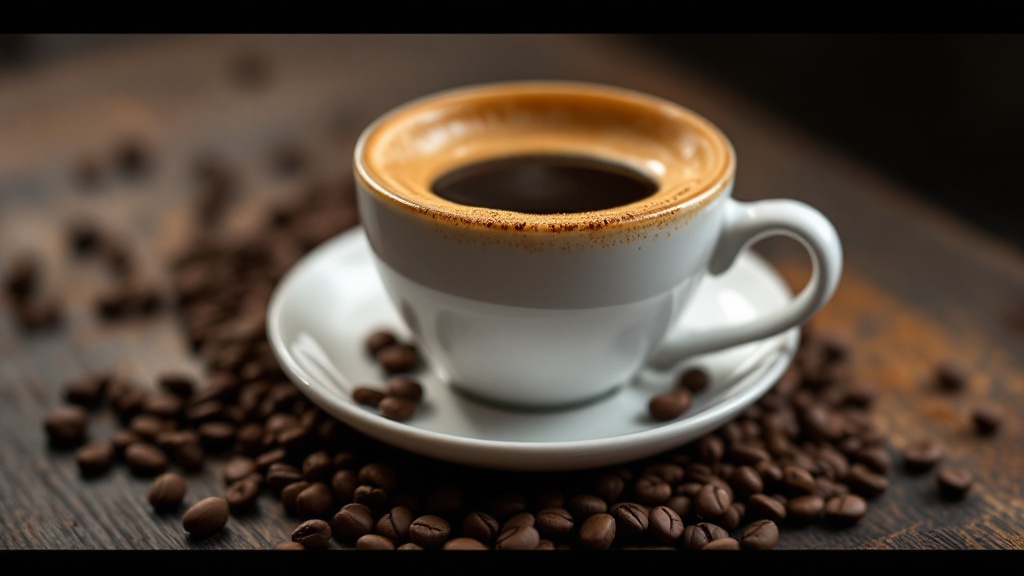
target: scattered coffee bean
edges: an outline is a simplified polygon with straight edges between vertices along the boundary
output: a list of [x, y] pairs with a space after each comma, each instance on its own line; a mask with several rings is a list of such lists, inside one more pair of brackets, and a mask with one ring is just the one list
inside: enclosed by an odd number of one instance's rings
[[166, 472], [156, 477], [151, 484], [148, 493], [148, 501], [155, 511], [162, 512], [173, 510], [180, 506], [183, 501], [187, 488], [187, 483], [181, 475], [175, 472]]
[[467, 536], [484, 543], [490, 544], [497, 535], [499, 531], [499, 525], [496, 519], [486, 512], [476, 511], [466, 515], [462, 525], [462, 532]]
[[692, 524], [685, 527], [682, 537], [685, 548], [692, 550], [698, 550], [703, 549], [709, 543], [720, 539], [729, 537], [728, 533], [716, 524], [705, 522], [701, 522], [696, 524]]
[[409, 345], [400, 343], [387, 346], [377, 352], [376, 357], [377, 361], [386, 373], [390, 375], [411, 372], [417, 368], [419, 364], [419, 359], [418, 354], [415, 348]]
[[693, 500], [694, 511], [700, 516], [704, 518], [716, 518], [726, 513], [729, 507], [732, 503], [732, 496], [722, 487], [712, 483], [704, 484]]
[[376, 357], [380, 351], [389, 346], [399, 343], [398, 339], [392, 332], [384, 330], [377, 330], [370, 334], [365, 341], [365, 347], [372, 357]]
[[597, 550], [602, 550], [609, 549], [612, 545], [616, 537], [617, 524], [616, 520], [611, 514], [605, 513], [599, 513], [591, 516], [584, 521], [580, 528], [579, 535], [579, 541], [581, 546], [586, 549]]
[[300, 544], [305, 548], [318, 548], [325, 547], [330, 540], [332, 534], [330, 525], [326, 521], [319, 519], [312, 519], [304, 522], [294, 529], [291, 535], [291, 540]]
[[61, 448], [76, 447], [85, 441], [88, 422], [88, 416], [85, 410], [78, 406], [63, 406], [53, 410], [45, 417], [44, 426], [52, 448]]
[[155, 476], [165, 471], [169, 464], [168, 458], [164, 451], [155, 445], [144, 441], [140, 442], [136, 442], [128, 446], [125, 451], [125, 460], [134, 476], [146, 477]]
[[1003, 406], [993, 401], [985, 401], [975, 406], [972, 412], [972, 419], [976, 432], [981, 435], [992, 435], [1000, 428], [1005, 416], [1005, 410]]
[[706, 389], [710, 382], [710, 378], [706, 372], [698, 368], [691, 368], [682, 373], [678, 380], [678, 386], [693, 393], [698, 393]]
[[188, 508], [183, 517], [183, 526], [186, 531], [195, 536], [206, 536], [221, 530], [226, 524], [229, 518], [229, 505], [223, 498], [215, 497], [207, 497], [197, 502]]
[[380, 390], [364, 386], [359, 386], [353, 392], [353, 399], [357, 404], [369, 406], [376, 408], [378, 407], [380, 403], [386, 396], [385, 392]]
[[921, 439], [913, 441], [904, 448], [902, 453], [904, 465], [907, 470], [913, 473], [920, 473], [931, 469], [943, 459], [945, 455], [945, 449], [939, 441], [934, 439]]
[[75, 451], [75, 458], [80, 470], [81, 474], [86, 477], [92, 477], [97, 476], [107, 471], [111, 466], [114, 460], [114, 444], [107, 440], [92, 443], [82, 446]]
[[538, 530], [533, 526], [520, 525], [520, 526], [508, 529], [498, 536], [495, 546], [495, 550], [532, 550], [536, 548], [540, 542], [540, 536]]
[[393, 396], [387, 396], [379, 402], [378, 409], [380, 415], [391, 420], [400, 421], [407, 421], [413, 416], [416, 410], [416, 404], [405, 398]]
[[652, 537], [658, 541], [665, 543], [671, 543], [676, 541], [682, 536], [684, 529], [684, 524], [679, 514], [671, 508], [664, 506], [657, 506], [650, 511], [649, 516], [649, 530]]
[[254, 507], [261, 490], [261, 486], [258, 481], [250, 477], [246, 477], [233, 482], [226, 487], [224, 494], [224, 499], [228, 504], [231, 511], [236, 514], [250, 510]]
[[73, 380], [65, 385], [64, 392], [64, 397], [67, 402], [81, 406], [88, 409], [94, 408], [100, 405], [104, 400], [106, 388], [111, 378], [109, 374], [102, 373], [100, 374], [93, 374]]
[[377, 533], [388, 538], [394, 542], [403, 542], [409, 539], [410, 529], [412, 524], [413, 516], [411, 510], [404, 506], [395, 506], [378, 520], [376, 527]]
[[855, 523], [865, 516], [867, 509], [867, 503], [865, 499], [855, 494], [845, 494], [831, 497], [826, 501], [824, 511], [824, 520], [828, 523], [835, 526], [848, 526]]
[[333, 517], [331, 521], [332, 532], [335, 537], [345, 541], [354, 541], [373, 530], [375, 525], [371, 511], [367, 506], [356, 503], [350, 503], [343, 506]]
[[383, 536], [376, 534], [365, 534], [357, 539], [355, 546], [357, 550], [395, 550], [395, 544], [389, 539]]
[[319, 482], [314, 482], [297, 494], [295, 502], [295, 510], [302, 518], [327, 518], [333, 507], [333, 493], [330, 487], [326, 484]]
[[417, 403], [422, 399], [423, 393], [422, 385], [416, 380], [407, 376], [396, 376], [388, 380], [386, 384], [388, 395], [407, 399]]
[[823, 512], [825, 506], [825, 502], [823, 498], [815, 494], [799, 496], [789, 499], [786, 505], [787, 513], [787, 520], [792, 523], [801, 525], [811, 523], [817, 521]]
[[758, 550], [766, 550], [774, 548], [778, 541], [779, 537], [779, 533], [777, 523], [769, 519], [761, 519], [753, 522], [744, 527], [741, 533], [740, 540], [741, 547], [745, 549]]
[[974, 481], [974, 476], [972, 472], [966, 468], [958, 466], [944, 466], [937, 471], [936, 478], [939, 494], [942, 498], [950, 501], [963, 499], [973, 485]]
[[740, 550], [741, 547], [739, 541], [730, 537], [720, 538], [722, 539], [713, 540], [700, 549], [709, 551], [716, 550]]
[[677, 418], [687, 411], [692, 403], [692, 393], [686, 389], [676, 389], [658, 394], [652, 397], [648, 405], [649, 414], [656, 420], [663, 421], [668, 421]]
[[449, 538], [451, 531], [449, 523], [443, 518], [435, 515], [425, 515], [417, 518], [412, 522], [409, 532], [410, 540], [426, 549], [437, 548], [441, 547], [445, 541]]

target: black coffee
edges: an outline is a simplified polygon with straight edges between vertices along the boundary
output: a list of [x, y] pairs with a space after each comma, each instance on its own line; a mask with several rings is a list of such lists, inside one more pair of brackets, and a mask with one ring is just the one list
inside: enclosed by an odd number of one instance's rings
[[538, 214], [573, 213], [607, 209], [641, 200], [653, 194], [657, 189], [657, 184], [639, 172], [626, 167], [588, 158], [563, 156], [535, 155], [504, 158], [471, 165], [454, 170], [438, 178], [433, 184], [433, 192], [442, 198], [465, 205]]

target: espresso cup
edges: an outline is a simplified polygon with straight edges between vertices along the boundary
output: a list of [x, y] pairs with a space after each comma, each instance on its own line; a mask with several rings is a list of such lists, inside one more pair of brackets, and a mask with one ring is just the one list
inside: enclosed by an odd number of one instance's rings
[[[745, 203], [732, 199], [737, 157], [727, 137], [707, 119], [671, 101], [623, 88], [578, 82], [528, 81], [462, 87], [417, 99], [384, 114], [365, 129], [356, 143], [354, 165], [359, 214], [386, 291], [430, 363], [444, 381], [471, 397], [507, 406], [535, 409], [566, 407], [599, 397], [629, 382], [643, 369], [670, 370], [692, 356], [769, 337], [805, 322], [831, 298], [843, 267], [840, 241], [832, 224], [816, 209], [794, 200], [776, 199]], [[814, 270], [806, 286], [783, 308], [737, 325], [669, 332], [705, 275], [725, 272], [745, 245], [768, 235], [796, 237], [809, 252]]]

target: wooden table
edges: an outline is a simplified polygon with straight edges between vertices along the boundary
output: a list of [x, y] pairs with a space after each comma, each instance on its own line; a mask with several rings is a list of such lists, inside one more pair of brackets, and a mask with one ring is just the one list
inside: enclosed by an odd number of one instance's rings
[[[355, 36], [226, 36], [142, 38], [43, 65], [9, 71], [0, 80], [0, 271], [26, 250], [39, 256], [45, 268], [44, 285], [64, 302], [64, 322], [58, 329], [26, 333], [18, 326], [11, 305], [0, 308], [0, 549], [265, 549], [287, 538], [296, 523], [272, 501], [216, 538], [194, 543], [183, 534], [179, 519], [154, 516], [144, 500], [148, 482], [133, 477], [122, 467], [94, 480], [81, 479], [71, 454], [47, 449], [42, 417], [61, 403], [64, 383], [82, 374], [112, 368], [149, 384], [163, 370], [184, 370], [201, 377], [204, 367], [190, 351], [174, 314], [116, 323], [103, 322], [94, 314], [93, 301], [111, 279], [107, 272], [70, 256], [64, 225], [85, 214], [123, 237], [139, 257], [137, 274], [159, 282], [169, 279], [168, 261], [190, 241], [194, 159], [202, 153], [218, 153], [240, 166], [245, 192], [228, 226], [245, 230], [271, 202], [293, 193], [296, 181], [270, 174], [266, 158], [280, 142], [297, 141], [309, 151], [309, 172], [344, 178], [349, 171], [351, 150], [360, 129], [388, 108], [428, 92], [468, 83], [522, 78], [565, 78], [617, 84], [660, 95], [700, 111], [730, 134], [739, 156], [736, 198], [793, 197], [819, 207], [835, 224], [845, 245], [845, 269], [838, 293], [814, 321], [814, 327], [851, 335], [857, 373], [881, 386], [875, 412], [895, 458], [890, 487], [856, 526], [840, 531], [812, 527], [784, 533], [777, 549], [1024, 550], [1024, 363], [1024, 255], [912, 197], [908, 191], [697, 74], [632, 45], [627, 38], [577, 35]], [[938, 437], [947, 445], [947, 460], [974, 470], [978, 482], [964, 501], [945, 505], [937, 499], [933, 475], [912, 476], [899, 472], [899, 450], [917, 437]], [[125, 137], [141, 138], [154, 152], [150, 173], [134, 180], [104, 174], [94, 190], [84, 192], [72, 173], [83, 157], [104, 157]], [[806, 256], [793, 242], [775, 240], [758, 246], [797, 288], [808, 277]], [[984, 398], [997, 399], [1007, 410], [1006, 422], [994, 437], [980, 438], [971, 430], [970, 408]], [[935, 365], [949, 357], [964, 361], [972, 374], [967, 388], [955, 394], [938, 392], [930, 382]], [[238, 57], [248, 53], [262, 56], [267, 67], [264, 86], [239, 86]], [[222, 488], [216, 466], [189, 480], [191, 496], [217, 495]], [[113, 418], [98, 417], [97, 435], [113, 428]]]

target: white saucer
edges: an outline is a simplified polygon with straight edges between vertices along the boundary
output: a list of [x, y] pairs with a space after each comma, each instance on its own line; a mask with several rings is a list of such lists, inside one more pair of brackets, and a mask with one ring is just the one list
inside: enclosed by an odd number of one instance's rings
[[[676, 421], [662, 422], [649, 418], [647, 405], [651, 396], [674, 385], [673, 375], [644, 373], [633, 383], [589, 404], [559, 411], [525, 412], [493, 407], [459, 395], [427, 368], [418, 374], [426, 392], [414, 416], [404, 423], [390, 420], [351, 400], [352, 389], [361, 384], [382, 384], [385, 375], [364, 350], [364, 339], [374, 329], [386, 328], [407, 339], [411, 336], [388, 298], [374, 268], [371, 250], [360, 227], [356, 227], [324, 243], [299, 261], [274, 290], [268, 312], [268, 337], [282, 367], [303, 393], [330, 414], [372, 438], [421, 455], [477, 467], [516, 470], [547, 471], [581, 469], [625, 463], [677, 447], [727, 423], [769, 390], [792, 360], [799, 341], [799, 327], [764, 340], [693, 358], [685, 367], [698, 366], [710, 373], [713, 384], [695, 396], [691, 408]], [[792, 298], [791, 292], [767, 262], [746, 250], [727, 273], [703, 281], [682, 321], [694, 327], [746, 321], [753, 316], [782, 306]]]

